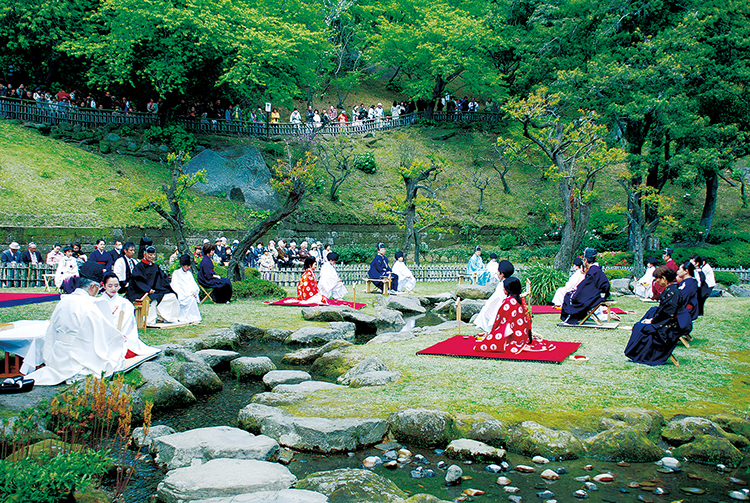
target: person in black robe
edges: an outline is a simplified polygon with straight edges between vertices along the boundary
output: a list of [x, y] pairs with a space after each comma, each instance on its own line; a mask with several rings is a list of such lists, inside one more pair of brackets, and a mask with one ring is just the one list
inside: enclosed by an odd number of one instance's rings
[[565, 294], [562, 306], [561, 319], [565, 323], [573, 325], [579, 323], [592, 310], [609, 296], [610, 284], [608, 279], [597, 262], [597, 251], [592, 248], [585, 248], [583, 262], [586, 269], [585, 277], [573, 291]]
[[212, 300], [216, 303], [227, 303], [231, 300], [232, 294], [232, 285], [230, 280], [226, 278], [222, 278], [214, 273], [214, 267], [213, 256], [215, 252], [215, 247], [210, 243], [203, 244], [203, 256], [200, 263], [197, 278], [198, 283], [206, 288], [212, 288]]
[[699, 315], [698, 281], [694, 278], [695, 272], [695, 266], [690, 262], [686, 262], [679, 266], [677, 273], [677, 281], [679, 284], [679, 289], [683, 304], [689, 313], [692, 321], [695, 321]]
[[[388, 263], [387, 257], [385, 256], [386, 250], [384, 243], [378, 243], [378, 252], [372, 261], [368, 273], [368, 277], [374, 279], [381, 279], [391, 277], [391, 291], [393, 293], [397, 292], [398, 288], [398, 275], [394, 274]], [[372, 284], [383, 292], [384, 282], [377, 281]]]
[[96, 248], [91, 254], [87, 261], [99, 264], [102, 268], [103, 275], [112, 270], [113, 263], [111, 255], [107, 252], [104, 251], [106, 243], [104, 239], [97, 239], [95, 244]]
[[142, 299], [147, 293], [150, 300], [149, 312], [147, 316], [147, 323], [151, 325], [155, 323], [159, 317], [167, 323], [174, 323], [178, 321], [179, 311], [179, 302], [176, 295], [170, 285], [170, 281], [167, 276], [155, 262], [156, 256], [156, 249], [152, 246], [147, 246], [144, 251], [144, 258], [133, 268], [126, 296], [132, 303]]
[[660, 297], [659, 305], [651, 308], [633, 328], [631, 336], [624, 351], [625, 355], [634, 362], [653, 366], [663, 364], [668, 360], [681, 337], [688, 335], [692, 329], [692, 321], [686, 309], [676, 281], [676, 272], [665, 265], [656, 269], [654, 276], [664, 289]]

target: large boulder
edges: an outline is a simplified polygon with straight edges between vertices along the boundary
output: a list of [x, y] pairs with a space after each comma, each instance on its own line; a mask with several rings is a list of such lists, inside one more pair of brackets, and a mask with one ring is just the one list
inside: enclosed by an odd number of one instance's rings
[[711, 418], [715, 423], [720, 425], [725, 430], [750, 439], [750, 421], [740, 417], [729, 414], [717, 414]]
[[310, 307], [306, 307], [301, 310], [303, 318], [307, 321], [329, 322], [334, 321], [344, 321], [342, 313], [347, 310], [353, 310], [349, 307], [345, 306], [312, 306]]
[[283, 446], [298, 450], [324, 453], [347, 452], [361, 449], [381, 442], [387, 430], [387, 422], [381, 419], [369, 419], [351, 418], [331, 419], [319, 417], [298, 417], [283, 415], [267, 416], [261, 423], [261, 433], [277, 440]]
[[483, 442], [495, 447], [501, 447], [505, 446], [508, 432], [508, 425], [504, 421], [497, 419], [486, 413], [478, 413], [473, 415], [468, 415], [460, 414], [455, 416], [455, 429], [458, 436]]
[[[468, 299], [461, 301], [461, 318], [463, 322], [470, 322], [473, 316], [479, 313], [487, 301], [481, 300], [476, 300]], [[447, 316], [452, 319], [455, 320], [457, 316], [457, 306], [455, 302], [448, 309]]]
[[282, 363], [292, 365], [308, 365], [314, 362], [320, 355], [319, 347], [307, 347], [285, 354], [282, 358]]
[[350, 369], [366, 358], [365, 354], [351, 347], [347, 347], [328, 352], [320, 356], [315, 360], [310, 369], [311, 373], [316, 374], [329, 379], [336, 379]]
[[306, 399], [306, 395], [301, 393], [285, 393], [264, 392], [253, 395], [251, 399], [251, 403], [277, 407], [291, 405], [302, 401]]
[[621, 278], [619, 279], [614, 279], [610, 281], [610, 293], [616, 293], [622, 295], [631, 295], [632, 293], [630, 286], [630, 278]]
[[664, 418], [661, 412], [655, 410], [635, 407], [620, 407], [618, 408], [608, 408], [603, 411], [604, 415], [599, 422], [599, 427], [600, 431], [607, 430], [616, 426], [621, 426], [626, 425], [634, 429], [641, 431], [653, 440], [657, 440], [664, 422]]
[[164, 464], [169, 470], [206, 462], [216, 458], [251, 459], [270, 461], [275, 461], [279, 450], [279, 445], [275, 440], [264, 435], [257, 436], [244, 430], [225, 426], [201, 428], [159, 437], [152, 442], [150, 450], [157, 463]]
[[335, 340], [347, 340], [348, 336], [352, 341], [354, 338], [354, 334], [347, 334], [335, 329], [315, 326], [307, 326], [299, 329], [291, 334], [285, 341], [286, 344], [323, 344]]
[[311, 377], [309, 373], [303, 371], [287, 370], [275, 370], [269, 372], [263, 376], [262, 380], [264, 384], [268, 389], [272, 389], [277, 386], [283, 384], [297, 384], [302, 382], [311, 380]]
[[229, 368], [229, 363], [233, 360], [240, 357], [240, 353], [233, 351], [210, 349], [196, 351], [196, 355], [200, 356], [206, 363], [208, 365], [215, 370], [225, 370]]
[[731, 285], [729, 288], [729, 292], [736, 297], [750, 297], [750, 290], [747, 286], [735, 285]]
[[215, 329], [203, 334], [198, 338], [193, 340], [183, 341], [188, 345], [193, 346], [193, 350], [212, 349], [218, 349], [231, 351], [236, 350], [241, 347], [242, 343], [241, 337], [232, 329]]
[[462, 300], [471, 299], [477, 299], [484, 300], [489, 299], [496, 289], [497, 285], [496, 283], [490, 283], [492, 284], [482, 285], [463, 284], [458, 286], [455, 293], [455, 297], [461, 298]]
[[306, 381], [296, 384], [283, 384], [275, 386], [272, 390], [275, 393], [286, 393], [307, 395], [308, 394], [323, 390], [342, 389], [343, 386], [321, 381]]
[[332, 340], [340, 340], [351, 341], [355, 340], [356, 334], [356, 326], [354, 323], [343, 321], [345, 322], [329, 322], [329, 327], [338, 335]]
[[576, 459], [582, 456], [584, 452], [584, 447], [580, 440], [574, 436], [571, 432], [554, 430], [532, 421], [525, 421], [510, 431], [507, 441], [508, 450], [520, 454], [531, 457], [538, 455], [548, 458], [557, 460]]
[[349, 370], [337, 379], [338, 384], [349, 385], [353, 378], [368, 372], [379, 371], [388, 371], [387, 367], [380, 357], [372, 355], [367, 357]]
[[154, 440], [160, 437], [170, 435], [175, 433], [174, 429], [166, 425], [153, 425], [148, 430], [148, 435], [145, 435], [145, 429], [141, 427], [134, 428], [131, 435], [131, 442], [138, 447], [145, 447], [150, 448]]
[[196, 398], [191, 391], [168, 374], [167, 370], [160, 365], [154, 362], [146, 362], [139, 366], [139, 370], [143, 378], [146, 382], [136, 390], [134, 399], [141, 402], [150, 401], [154, 404], [154, 410], [158, 411], [189, 406], [196, 402]]
[[678, 446], [692, 441], [698, 436], [710, 435], [719, 438], [727, 438], [727, 434], [719, 425], [708, 419], [700, 417], [684, 417], [677, 419], [673, 419], [666, 424], [661, 433], [663, 439], [671, 445]]
[[415, 338], [416, 336], [412, 330], [408, 330], [401, 332], [390, 332], [382, 333], [376, 336], [367, 342], [367, 344], [385, 344], [393, 342], [399, 342], [409, 340]]
[[326, 495], [317, 492], [295, 489], [286, 489], [279, 491], [263, 491], [252, 493], [247, 493], [229, 497], [222, 497], [205, 499], [192, 501], [191, 503], [328, 503], [329, 501]]
[[418, 408], [400, 410], [389, 415], [388, 422], [392, 434], [398, 441], [426, 447], [439, 446], [445, 446], [451, 438], [454, 425], [454, 418], [444, 411], [434, 409]]
[[691, 461], [712, 465], [719, 464], [723, 464], [732, 467], [739, 467], [743, 460], [744, 456], [742, 452], [733, 445], [728, 438], [724, 438], [711, 435], [697, 435], [692, 442], [680, 446], [672, 452], [675, 457], [683, 457]]
[[260, 340], [264, 338], [266, 334], [266, 330], [249, 324], [241, 323], [232, 323], [231, 328], [238, 336], [243, 341]]
[[311, 474], [297, 482], [296, 488], [320, 492], [328, 496], [330, 503], [347, 503], [351, 502], [364, 503], [400, 503], [408, 496], [391, 481], [369, 470], [357, 469], [338, 469], [338, 470], [319, 472]]
[[232, 375], [239, 380], [243, 381], [256, 380], [260, 380], [262, 376], [271, 371], [276, 370], [276, 365], [267, 357], [262, 356], [258, 357], [242, 357], [231, 361], [230, 368]]
[[496, 448], [479, 441], [470, 439], [457, 439], [450, 442], [447, 447], [445, 453], [448, 457], [457, 459], [493, 463], [501, 462], [505, 460], [506, 454], [505, 450], [501, 448]]
[[357, 388], [377, 386], [383, 386], [399, 380], [401, 376], [401, 373], [390, 371], [371, 371], [359, 375], [353, 378], [349, 384], [349, 388]]
[[611, 429], [599, 433], [585, 442], [589, 455], [599, 459], [617, 462], [621, 461], [630, 462], [651, 462], [656, 461], [664, 456], [664, 451], [651, 440], [642, 429], [638, 429], [628, 426], [616, 426]]
[[211, 367], [204, 362], [175, 361], [168, 364], [166, 368], [169, 374], [195, 394], [203, 395], [218, 392], [223, 388], [223, 384], [221, 380]]
[[193, 174], [204, 169], [206, 173], [206, 183], [196, 184], [196, 188], [206, 194], [213, 196], [221, 196], [229, 198], [250, 208], [262, 211], [273, 210], [279, 205], [276, 193], [270, 183], [271, 174], [261, 154], [253, 145], [241, 145], [219, 152], [208, 149], [204, 150], [194, 157], [190, 161], [185, 167], [186, 173]]
[[406, 314], [418, 314], [425, 313], [426, 309], [421, 304], [418, 298], [409, 296], [399, 295], [391, 295], [383, 298], [386, 308], [399, 311]]
[[293, 332], [292, 330], [284, 329], [280, 329], [268, 329], [263, 337], [263, 342], [279, 343], [283, 343]]
[[399, 311], [391, 309], [379, 309], [375, 315], [375, 321], [378, 330], [400, 330], [405, 324], [402, 313]]
[[160, 501], [167, 503], [181, 503], [217, 497], [227, 497], [241, 494], [264, 491], [277, 491], [290, 488], [296, 481], [296, 477], [283, 465], [266, 461], [219, 458], [203, 464], [171, 470], [157, 487], [157, 491]]
[[440, 303], [450, 300], [455, 299], [456, 295], [452, 292], [443, 292], [443, 293], [428, 295], [424, 296], [419, 299], [421, 304], [425, 306], [433, 306]]
[[288, 412], [276, 407], [254, 403], [250, 403], [238, 412], [238, 427], [254, 434], [260, 434], [263, 421], [268, 417], [283, 416], [292, 416]]

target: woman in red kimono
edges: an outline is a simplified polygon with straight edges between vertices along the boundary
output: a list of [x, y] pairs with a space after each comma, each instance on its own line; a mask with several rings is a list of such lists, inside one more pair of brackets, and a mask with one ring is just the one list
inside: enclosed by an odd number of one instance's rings
[[531, 324], [531, 317], [525, 304], [525, 300], [521, 296], [521, 282], [515, 277], [511, 276], [502, 282], [507, 296], [499, 308], [492, 330], [479, 342], [474, 347], [475, 352], [508, 352], [512, 354], [517, 354], [523, 351], [537, 352], [554, 350], [555, 346], [548, 341], [538, 340], [532, 337]]
[[316, 259], [312, 257], [305, 258], [304, 265], [305, 270], [297, 286], [297, 300], [305, 303], [314, 304], [328, 304], [327, 298], [320, 293], [314, 271], [317, 265]]

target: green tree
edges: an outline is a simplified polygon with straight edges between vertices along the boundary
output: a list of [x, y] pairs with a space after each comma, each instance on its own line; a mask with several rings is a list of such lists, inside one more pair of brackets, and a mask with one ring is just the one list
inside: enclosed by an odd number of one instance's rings
[[[562, 227], [560, 248], [554, 259], [554, 269], [568, 271], [573, 258], [580, 247], [587, 228], [592, 202], [596, 194], [595, 184], [600, 173], [624, 159], [624, 153], [618, 148], [610, 148], [605, 140], [608, 136], [607, 128], [599, 122], [599, 116], [594, 112], [580, 110], [574, 114], [567, 110], [558, 95], [548, 93], [545, 87], [523, 99], [510, 101], [505, 108], [508, 113], [522, 128], [523, 134], [551, 164], [544, 174], [549, 178], [558, 182]], [[510, 141], [498, 137], [498, 145]]]

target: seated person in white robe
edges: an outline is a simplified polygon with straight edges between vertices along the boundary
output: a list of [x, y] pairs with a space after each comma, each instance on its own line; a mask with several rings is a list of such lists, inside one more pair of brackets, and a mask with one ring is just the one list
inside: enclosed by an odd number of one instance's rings
[[320, 279], [318, 285], [320, 292], [327, 298], [331, 298], [339, 300], [343, 299], [348, 292], [339, 276], [334, 266], [340, 255], [334, 252], [330, 252], [327, 256], [327, 260], [322, 264], [320, 271]]
[[653, 295], [652, 285], [654, 280], [654, 273], [656, 266], [657, 259], [653, 257], [649, 257], [647, 260], [647, 268], [644, 275], [636, 281], [634, 292], [637, 297], [648, 299], [651, 299]]
[[404, 261], [404, 253], [400, 251], [395, 253], [395, 260], [392, 269], [394, 273], [399, 276], [398, 291], [401, 292], [411, 292], [416, 285], [416, 280], [408, 267]]
[[192, 258], [186, 254], [180, 257], [180, 267], [173, 272], [170, 285], [172, 289], [177, 295], [180, 307], [180, 311], [178, 317], [180, 322], [199, 323], [202, 319], [199, 309], [199, 287], [195, 280], [191, 268]]
[[486, 264], [486, 268], [490, 275], [490, 279], [488, 285], [499, 281], [498, 276], [498, 270], [497, 253], [490, 253], [490, 261]]
[[67, 293], [72, 293], [76, 286], [70, 282], [71, 278], [78, 277], [79, 273], [78, 266], [78, 262], [73, 255], [72, 247], [66, 246], [63, 250], [64, 256], [59, 260], [55, 274], [55, 286]]
[[99, 292], [100, 283], [83, 276], [79, 279], [78, 287], [72, 294], [63, 296], [53, 312], [45, 338], [43, 356], [45, 366], [25, 376], [34, 379], [37, 385], [54, 385], [64, 382], [73, 382], [89, 375], [108, 377], [125, 366], [126, 347], [124, 337], [109, 321], [95, 304], [94, 296]]
[[141, 341], [138, 334], [137, 324], [134, 315], [135, 309], [132, 303], [118, 294], [120, 287], [119, 279], [113, 271], [105, 275], [102, 284], [104, 288], [103, 294], [97, 298], [95, 303], [102, 313], [109, 319], [110, 323], [120, 331], [125, 339], [126, 358], [131, 358], [137, 356], [149, 356], [160, 352], [157, 348], [150, 347]]
[[514, 266], [507, 260], [502, 260], [498, 265], [498, 276], [499, 282], [495, 291], [482, 308], [476, 317], [473, 322], [482, 332], [487, 333], [491, 332], [500, 306], [506, 297], [503, 281], [507, 278], [512, 276], [514, 272]]
[[585, 273], [583, 271], [583, 260], [579, 257], [574, 258], [573, 266], [574, 272], [565, 285], [557, 289], [555, 293], [552, 301], [555, 306], [558, 307], [562, 306], [565, 294], [568, 292], [572, 292], [585, 277]]

